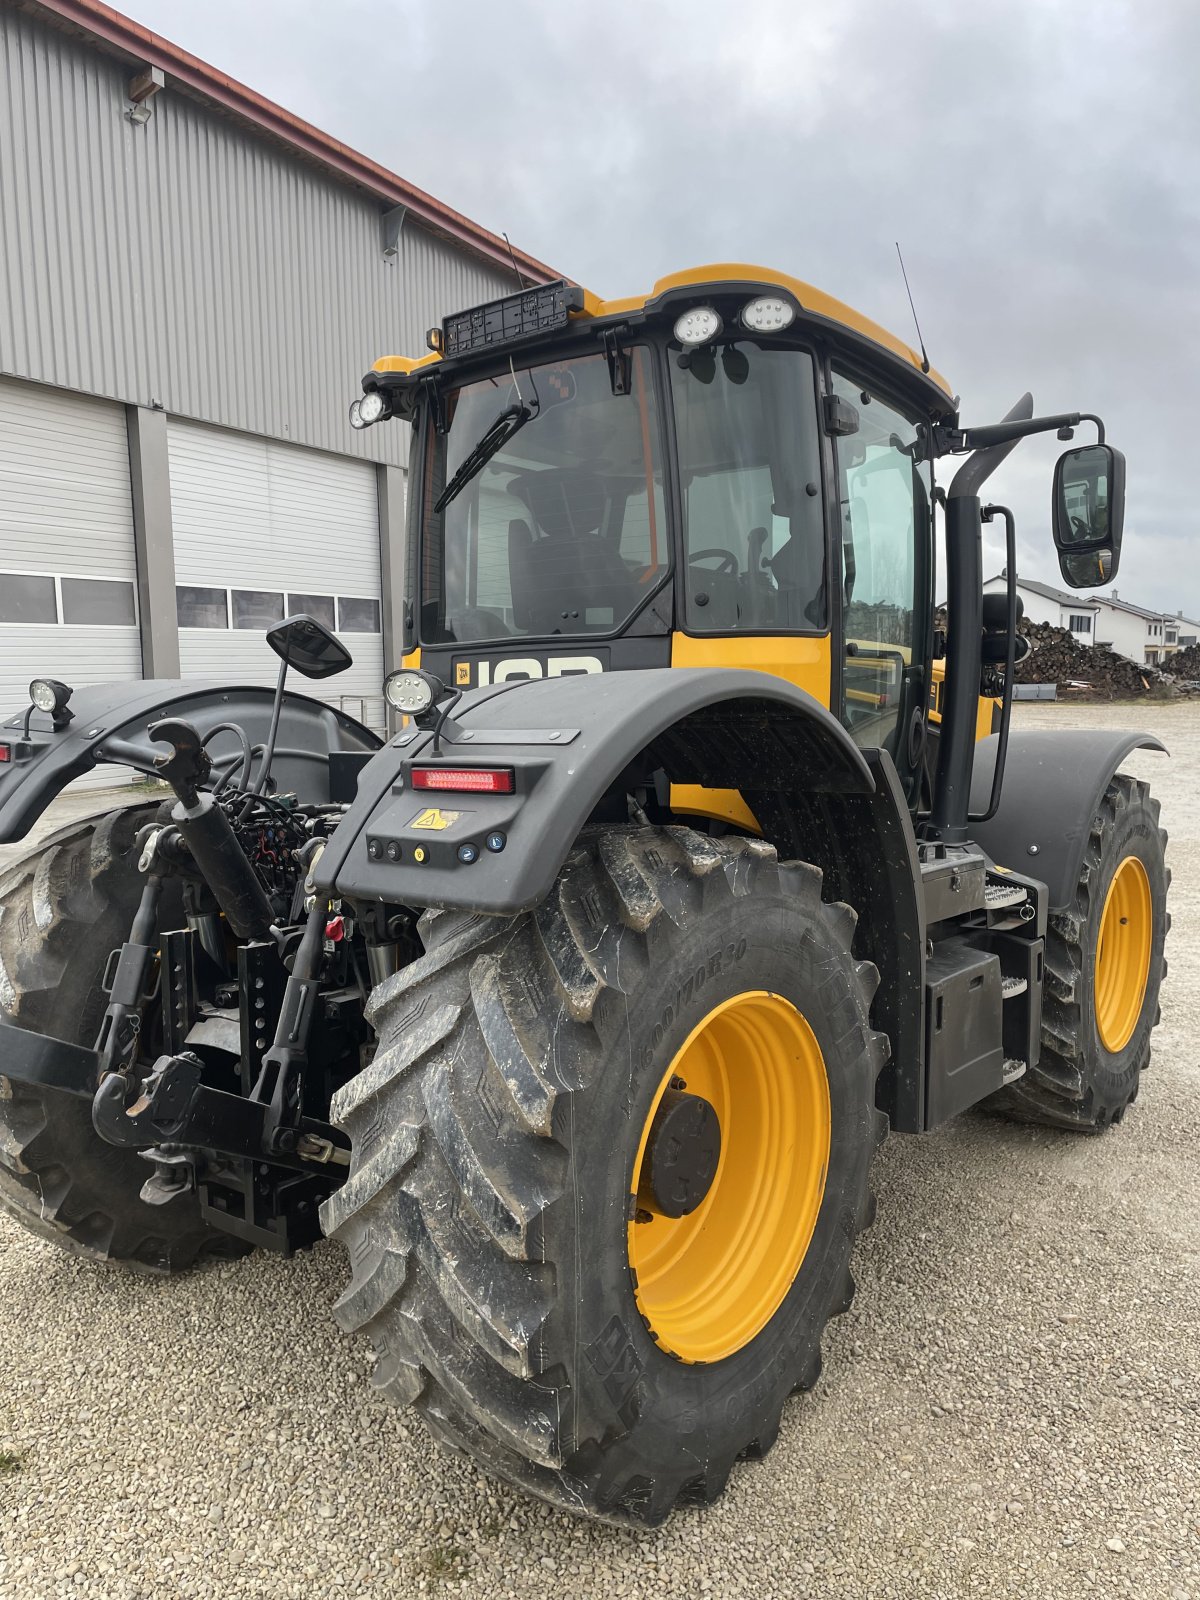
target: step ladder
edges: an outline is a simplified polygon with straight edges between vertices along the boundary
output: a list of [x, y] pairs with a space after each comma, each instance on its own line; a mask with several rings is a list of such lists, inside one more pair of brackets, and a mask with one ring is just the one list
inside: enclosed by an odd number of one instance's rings
[[990, 912], [1015, 907], [1028, 901], [1028, 892], [1024, 887], [995, 880], [990, 880], [985, 883], [984, 894], [985, 908]]

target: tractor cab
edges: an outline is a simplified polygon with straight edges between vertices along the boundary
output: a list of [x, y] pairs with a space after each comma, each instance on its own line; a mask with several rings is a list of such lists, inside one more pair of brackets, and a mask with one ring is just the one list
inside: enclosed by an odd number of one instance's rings
[[[457, 690], [539, 678], [650, 667], [749, 667], [783, 678], [827, 707], [861, 748], [887, 750], [915, 815], [932, 817], [929, 832], [964, 837], [966, 747], [1000, 728], [1005, 677], [1007, 618], [984, 628], [965, 542], [956, 533], [947, 552], [947, 577], [960, 582], [958, 702], [970, 704], [946, 739], [944, 636], [934, 631], [934, 520], [939, 459], [989, 440], [997, 462], [1023, 434], [1055, 427], [1067, 438], [1079, 415], [1034, 419], [1026, 411], [989, 430], [960, 429], [955, 395], [925, 357], [847, 306], [790, 276], [757, 267], [720, 264], [662, 279], [646, 297], [605, 303], [566, 282], [530, 289], [450, 318], [429, 333], [429, 357], [380, 359], [350, 412], [356, 427], [399, 416], [412, 425], [404, 660]], [[1104, 443], [1065, 455], [1055, 482], [1055, 535], [1067, 581], [1081, 585], [1112, 576], [1119, 547], [1124, 462]], [[680, 810], [732, 817], [729, 798], [675, 794]], [[938, 764], [950, 813], [937, 815]]]

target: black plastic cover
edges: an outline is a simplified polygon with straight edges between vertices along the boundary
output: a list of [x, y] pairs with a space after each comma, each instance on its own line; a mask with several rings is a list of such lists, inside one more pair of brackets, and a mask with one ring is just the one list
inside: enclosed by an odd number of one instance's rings
[[442, 321], [442, 356], [449, 358], [510, 345], [539, 337], [568, 326], [569, 311], [581, 309], [583, 302], [582, 290], [561, 280], [551, 284], [534, 287], [452, 315]]
[[926, 1129], [932, 1129], [1002, 1087], [1004, 1075], [1002, 972], [997, 955], [974, 947], [965, 939], [952, 937], [936, 943], [926, 965]]

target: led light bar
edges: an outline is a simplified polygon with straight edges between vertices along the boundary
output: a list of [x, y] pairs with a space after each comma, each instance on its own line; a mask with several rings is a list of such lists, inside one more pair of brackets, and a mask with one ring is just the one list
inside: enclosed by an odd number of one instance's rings
[[510, 768], [485, 769], [472, 768], [414, 767], [411, 772], [411, 785], [413, 789], [446, 792], [510, 794], [514, 792], [514, 771]]
[[508, 345], [537, 337], [567, 327], [570, 311], [583, 308], [582, 289], [561, 280], [551, 284], [532, 288], [447, 317], [442, 324], [441, 354], [447, 358]]

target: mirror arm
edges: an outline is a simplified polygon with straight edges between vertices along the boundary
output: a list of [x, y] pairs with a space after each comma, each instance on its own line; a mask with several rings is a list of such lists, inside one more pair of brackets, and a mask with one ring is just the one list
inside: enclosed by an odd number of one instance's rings
[[281, 659], [274, 696], [268, 734], [262, 757], [259, 775], [252, 792], [248, 795], [239, 815], [239, 821], [244, 821], [253, 809], [256, 799], [265, 793], [275, 751], [289, 662], [285, 654]]
[[1012, 443], [1029, 436], [1055, 430], [1063, 440], [1071, 438], [1073, 428], [1088, 420], [1096, 425], [1099, 444], [1106, 443], [1104, 425], [1100, 416], [1088, 413], [1065, 413], [1041, 417], [1034, 417], [965, 429], [938, 427], [932, 429], [933, 454], [940, 456]]

